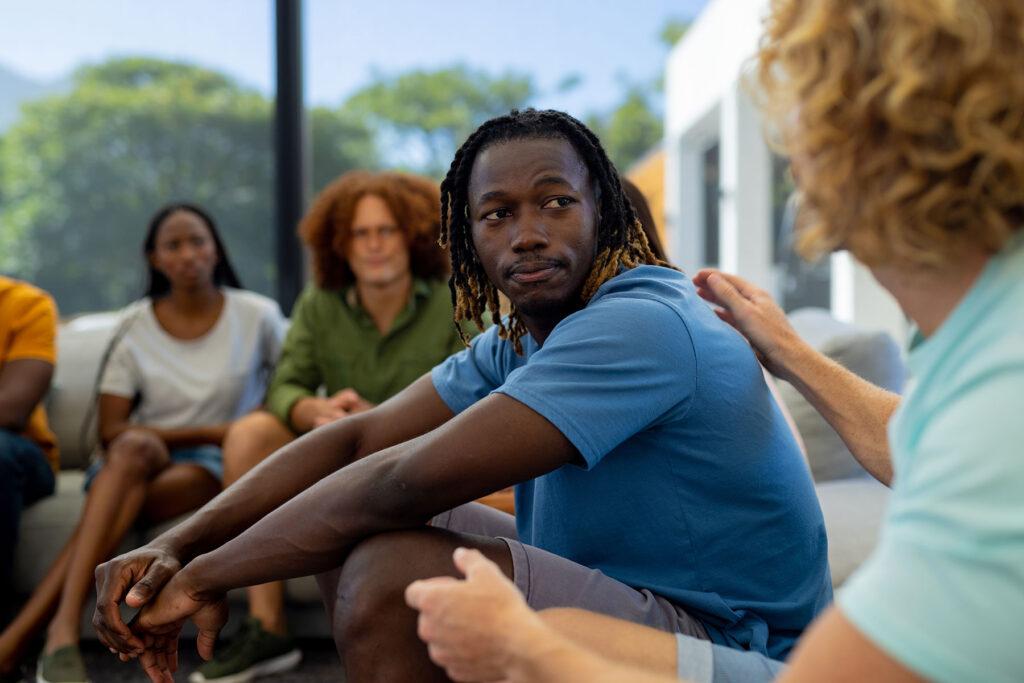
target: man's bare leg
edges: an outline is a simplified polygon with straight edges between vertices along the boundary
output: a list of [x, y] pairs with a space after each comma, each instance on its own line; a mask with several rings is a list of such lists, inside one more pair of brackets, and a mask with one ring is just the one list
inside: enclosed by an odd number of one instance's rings
[[368, 681], [448, 681], [446, 675], [429, 660], [426, 647], [416, 634], [417, 613], [405, 604], [404, 591], [412, 580], [444, 575], [460, 576], [452, 561], [452, 553], [457, 546], [477, 548], [498, 565], [508, 577], [512, 575], [512, 559], [507, 545], [498, 539], [460, 534], [441, 529], [426, 528], [384, 533], [365, 540], [353, 549], [341, 568], [318, 577], [339, 654], [349, 683], [362, 683]]

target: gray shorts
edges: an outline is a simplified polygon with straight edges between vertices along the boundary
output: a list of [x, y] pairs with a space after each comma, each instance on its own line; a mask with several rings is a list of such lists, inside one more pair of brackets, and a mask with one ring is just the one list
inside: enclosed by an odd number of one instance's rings
[[680, 633], [707, 641], [708, 635], [702, 624], [679, 605], [646, 589], [634, 588], [607, 576], [598, 570], [589, 568], [557, 555], [518, 541], [514, 516], [477, 503], [468, 503], [436, 516], [431, 525], [457, 532], [500, 538], [508, 545], [513, 562], [515, 583], [533, 609], [557, 607], [575, 607], [649, 626], [665, 632]]

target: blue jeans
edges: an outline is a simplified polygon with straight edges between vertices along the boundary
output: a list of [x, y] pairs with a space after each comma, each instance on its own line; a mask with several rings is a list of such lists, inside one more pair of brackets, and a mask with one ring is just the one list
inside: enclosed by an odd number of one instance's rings
[[38, 500], [53, 493], [55, 488], [54, 474], [42, 450], [34, 443], [8, 430], [0, 429], [0, 590], [8, 590], [11, 585], [14, 555], [22, 510]]

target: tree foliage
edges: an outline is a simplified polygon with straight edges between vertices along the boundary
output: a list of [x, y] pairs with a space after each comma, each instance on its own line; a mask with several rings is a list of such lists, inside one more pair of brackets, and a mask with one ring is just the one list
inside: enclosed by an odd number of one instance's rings
[[[72, 91], [25, 104], [20, 118], [0, 139], [0, 272], [27, 279], [54, 293], [64, 314], [119, 307], [140, 294], [144, 269], [140, 243], [150, 216], [160, 205], [173, 200], [189, 200], [207, 207], [217, 220], [234, 264], [246, 286], [270, 294], [274, 289], [272, 101], [224, 75], [192, 65], [131, 57], [85, 67], [75, 73]], [[379, 77], [335, 109], [316, 107], [309, 112], [314, 192], [352, 168], [397, 167], [437, 177], [444, 175], [458, 145], [484, 120], [528, 105], [537, 93], [531, 77], [510, 73], [494, 76], [462, 66]], [[653, 87], [625, 84], [625, 97], [613, 111], [586, 119], [605, 144], [613, 161], [624, 170], [661, 138], [661, 121], [652, 104]], [[567, 90], [579, 85], [579, 76], [568, 76], [559, 87]]]
[[[275, 275], [272, 254], [272, 105], [265, 97], [241, 87], [223, 75], [193, 66], [146, 59], [121, 59], [78, 70], [72, 92], [25, 105], [21, 119], [7, 132], [0, 147], [0, 183], [4, 199], [0, 212], [0, 269], [30, 280], [55, 294], [63, 313], [118, 307], [140, 294], [143, 269], [141, 244], [149, 217], [162, 203], [184, 199], [207, 207], [216, 218], [233, 261], [246, 287], [272, 292]], [[318, 151], [317, 178], [374, 162], [369, 131], [326, 110], [313, 111], [314, 137], [324, 143]]]
[[661, 118], [654, 110], [650, 102], [650, 95], [640, 86], [632, 86], [626, 94], [622, 103], [607, 116], [591, 115], [585, 122], [600, 138], [610, 158], [620, 171], [624, 172], [636, 161], [644, 155], [662, 139], [663, 127]]
[[342, 108], [342, 113], [367, 122], [374, 128], [380, 145], [397, 152], [396, 158], [388, 159], [393, 164], [440, 178], [446, 171], [458, 146], [475, 128], [488, 119], [526, 105], [536, 91], [530, 77], [509, 73], [496, 77], [460, 65], [435, 71], [416, 71], [392, 77], [383, 76], [351, 97]]

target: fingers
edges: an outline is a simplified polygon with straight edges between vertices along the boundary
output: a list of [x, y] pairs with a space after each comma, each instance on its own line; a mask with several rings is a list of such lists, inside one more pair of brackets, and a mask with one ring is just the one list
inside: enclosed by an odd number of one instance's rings
[[457, 568], [465, 575], [468, 580], [492, 580], [496, 579], [502, 582], [507, 582], [508, 580], [504, 573], [497, 565], [478, 550], [459, 547], [453, 552], [453, 559]]
[[[698, 293], [702, 298], [732, 311], [748, 303], [753, 291], [752, 285], [734, 276], [729, 276], [717, 271], [702, 271], [697, 275], [706, 274], [698, 286]], [[698, 282], [696, 276], [693, 281]]]
[[453, 577], [436, 577], [434, 578], [414, 581], [407, 586], [405, 593], [405, 600], [407, 605], [415, 609], [422, 609], [424, 602], [428, 596], [434, 594], [440, 589], [445, 587], [459, 584], [461, 581]]
[[97, 603], [93, 618], [93, 625], [102, 643], [112, 649], [125, 654], [137, 654], [143, 648], [143, 643], [137, 638], [123, 621], [119, 612], [118, 603], [132, 577], [131, 571], [119, 571], [111, 578], [111, 563], [106, 563], [97, 567], [95, 574], [97, 585]]
[[360, 396], [353, 388], [345, 388], [334, 393], [328, 400], [328, 404], [334, 408], [346, 411], [350, 409], [360, 401]]

